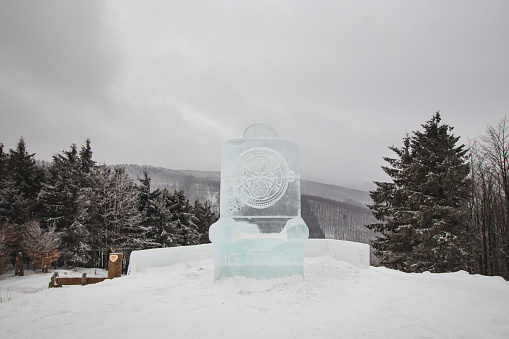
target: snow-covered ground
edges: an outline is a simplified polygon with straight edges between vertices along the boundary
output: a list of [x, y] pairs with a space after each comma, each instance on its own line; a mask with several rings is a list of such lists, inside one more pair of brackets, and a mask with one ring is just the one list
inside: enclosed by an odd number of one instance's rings
[[[213, 259], [208, 259], [155, 268], [147, 268], [138, 273], [93, 285], [47, 289], [51, 274], [27, 272], [25, 277], [14, 277], [12, 271], [1, 276], [0, 291], [2, 298], [10, 294], [10, 300], [0, 304], [0, 338], [276, 338], [509, 338], [509, 283], [500, 278], [472, 275], [462, 272], [443, 274], [408, 274], [383, 268], [362, 269], [326, 256], [305, 258], [305, 278], [295, 277], [261, 280], [230, 278], [213, 281]], [[88, 269], [88, 275], [93, 276], [95, 272]]]

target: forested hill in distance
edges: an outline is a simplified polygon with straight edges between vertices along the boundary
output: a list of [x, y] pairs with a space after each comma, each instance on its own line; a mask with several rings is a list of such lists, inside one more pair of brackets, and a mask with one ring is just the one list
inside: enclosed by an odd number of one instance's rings
[[[323, 238], [353, 241], [367, 243], [374, 238], [374, 233], [366, 229], [364, 224], [376, 222], [366, 205], [371, 203], [369, 193], [362, 191], [304, 180], [301, 180], [302, 208], [302, 216], [309, 228], [311, 238]], [[198, 199], [202, 202], [208, 201], [217, 213], [219, 209], [220, 171], [174, 170], [146, 165], [121, 164], [110, 167], [123, 167], [127, 174], [138, 184], [138, 178], [142, 178], [145, 169], [151, 179], [151, 190], [166, 188], [170, 192], [176, 190], [183, 190], [191, 203]]]
[[[177, 190], [184, 190], [188, 198], [192, 203], [195, 199], [208, 200], [211, 204], [219, 206], [220, 171], [175, 170], [158, 167], [128, 164], [112, 165], [112, 167], [124, 167], [127, 174], [138, 183], [138, 178], [143, 178], [143, 172], [145, 169], [151, 179], [152, 189], [161, 189], [165, 188], [170, 191]], [[305, 180], [301, 180], [301, 194], [306, 195], [314, 196], [364, 207], [371, 202], [368, 192], [351, 189], [338, 186], [319, 183]]]

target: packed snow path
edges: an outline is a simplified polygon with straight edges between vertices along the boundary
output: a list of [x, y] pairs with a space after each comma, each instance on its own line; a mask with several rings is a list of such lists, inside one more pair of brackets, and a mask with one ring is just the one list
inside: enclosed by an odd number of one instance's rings
[[175, 264], [167, 267], [147, 268], [139, 273], [93, 285], [83, 286], [68, 286], [58, 289], [47, 289], [51, 274], [38, 273], [23, 277], [5, 277], [0, 282], [1, 293], [11, 290], [12, 299], [0, 305], [0, 338], [57, 338], [61, 336], [77, 338], [349, 338], [509, 338], [509, 283], [498, 277], [473, 276], [463, 272], [444, 274], [408, 274], [383, 268], [361, 269], [344, 262], [324, 256], [305, 259], [305, 278], [297, 277], [257, 280], [236, 277], [213, 281], [213, 259]]

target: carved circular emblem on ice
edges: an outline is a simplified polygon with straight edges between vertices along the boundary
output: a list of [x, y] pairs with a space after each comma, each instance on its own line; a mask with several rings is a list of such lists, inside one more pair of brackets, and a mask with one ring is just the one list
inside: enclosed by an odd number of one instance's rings
[[289, 183], [294, 181], [295, 173], [289, 169], [288, 165], [283, 157], [275, 151], [269, 148], [257, 147], [248, 150], [242, 153], [234, 165], [232, 172], [232, 183], [235, 196], [245, 204], [254, 208], [263, 209], [271, 206], [277, 202], [286, 192]]

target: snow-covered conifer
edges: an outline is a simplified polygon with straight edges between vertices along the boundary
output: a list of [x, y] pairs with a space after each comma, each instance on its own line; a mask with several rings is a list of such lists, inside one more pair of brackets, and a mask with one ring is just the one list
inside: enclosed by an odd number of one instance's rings
[[161, 203], [161, 191], [157, 189], [152, 191], [151, 186], [151, 180], [146, 169], [143, 172], [143, 177], [138, 179], [141, 184], [137, 186], [138, 190], [138, 207], [142, 217], [141, 225], [147, 230], [146, 239], [153, 241], [149, 244], [146, 244], [146, 248], [156, 247], [160, 247], [161, 245], [157, 240], [160, 229], [161, 219], [164, 219], [162, 215], [163, 213], [163, 206]]
[[24, 139], [21, 137], [15, 150], [11, 149], [8, 155], [4, 154], [2, 149], [0, 156], [0, 163], [2, 174], [2, 178], [0, 181], [0, 208], [1, 218], [9, 223], [22, 224], [34, 218], [38, 211], [38, 207], [37, 198], [44, 180], [44, 171], [38, 167], [34, 158], [34, 154], [28, 154]]
[[209, 243], [210, 241], [208, 236], [209, 228], [214, 222], [218, 220], [217, 214], [213, 212], [210, 205], [208, 201], [202, 204], [200, 201], [196, 200], [192, 209], [192, 213], [196, 218], [196, 224], [198, 229], [199, 237], [199, 242], [203, 244], [204, 243]]
[[172, 236], [174, 244], [183, 246], [199, 244], [200, 239], [200, 235], [198, 231], [198, 227], [195, 222], [197, 220], [191, 210], [191, 206], [188, 200], [185, 196], [184, 191], [180, 190], [181, 191], [174, 191], [169, 197], [167, 206], [169, 209], [171, 215], [171, 219], [170, 223], [175, 233]]
[[366, 226], [378, 233], [377, 239], [372, 242], [375, 252], [385, 266], [412, 272], [420, 272], [424, 271], [441, 272], [470, 268], [471, 252], [468, 230], [469, 219], [467, 206], [469, 187], [469, 165], [467, 161], [467, 151], [464, 145], [456, 146], [459, 139], [451, 133], [453, 128], [447, 125], [440, 124], [440, 115], [437, 111], [431, 120], [422, 125], [424, 131], [416, 131], [410, 136], [405, 136], [402, 148], [390, 147], [396, 154], [398, 158], [383, 158], [390, 165], [382, 168], [392, 178], [392, 182], [375, 182], [378, 188], [370, 193], [374, 203], [369, 206], [378, 222]]

